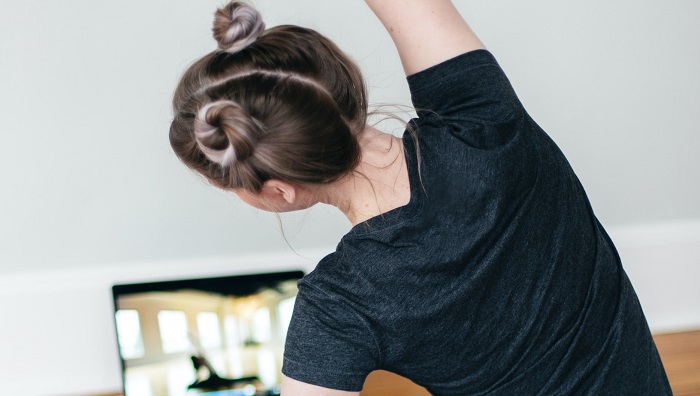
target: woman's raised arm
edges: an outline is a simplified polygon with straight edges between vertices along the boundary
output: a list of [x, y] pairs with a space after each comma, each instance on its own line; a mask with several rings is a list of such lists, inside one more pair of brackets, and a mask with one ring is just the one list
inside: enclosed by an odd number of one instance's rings
[[377, 16], [390, 34], [397, 48], [406, 74], [410, 75], [426, 69], [443, 61], [472, 50], [485, 48], [482, 43], [459, 13], [450, 0], [366, 0], [367, 4]]

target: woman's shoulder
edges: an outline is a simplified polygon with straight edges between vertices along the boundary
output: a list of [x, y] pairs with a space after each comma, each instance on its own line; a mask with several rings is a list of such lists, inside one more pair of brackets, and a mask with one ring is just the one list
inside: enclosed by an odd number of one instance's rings
[[494, 55], [488, 49], [475, 49], [456, 56], [418, 72], [407, 76], [409, 87], [417, 89], [443, 79], [448, 78], [452, 75], [458, 73], [465, 73], [474, 68], [486, 66], [494, 66], [499, 67], [498, 63]]

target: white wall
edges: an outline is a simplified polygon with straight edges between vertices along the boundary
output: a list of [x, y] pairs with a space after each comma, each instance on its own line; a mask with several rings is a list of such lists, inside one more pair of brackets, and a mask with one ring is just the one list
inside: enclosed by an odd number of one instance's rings
[[[0, 130], [3, 150], [0, 156], [0, 336], [0, 378], [4, 388], [27, 394], [22, 381], [36, 382], [35, 394], [73, 394], [118, 388], [116, 350], [111, 325], [110, 285], [117, 281], [257, 271], [262, 268], [311, 267], [322, 251], [329, 251], [349, 226], [345, 219], [328, 206], [283, 217], [287, 239], [296, 250], [315, 252], [308, 261], [291, 254], [273, 216], [255, 211], [205, 185], [176, 161], [167, 143], [170, 95], [180, 74], [189, 62], [215, 47], [210, 35], [211, 12], [223, 1], [160, 0], [111, 2], [88, 0], [3, 0], [0, 17]], [[501, 63], [530, 113], [562, 147], [581, 179], [603, 224], [611, 230], [654, 329], [664, 331], [698, 326], [700, 243], [700, 138], [697, 109], [700, 98], [700, 24], [696, 23], [700, 2], [689, 0], [662, 2], [647, 0], [591, 1], [574, 4], [553, 0], [532, 3], [509, 0], [454, 0]], [[284, 23], [302, 24], [325, 32], [358, 61], [368, 77], [373, 102], [408, 104], [408, 93], [389, 39], [367, 8], [355, 0], [257, 0], [269, 26]]]

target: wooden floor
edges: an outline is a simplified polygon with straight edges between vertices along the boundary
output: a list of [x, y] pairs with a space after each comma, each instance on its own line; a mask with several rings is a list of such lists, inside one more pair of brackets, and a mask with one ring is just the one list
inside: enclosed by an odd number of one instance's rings
[[[700, 330], [691, 332], [657, 335], [654, 338], [675, 396], [700, 395]], [[430, 395], [425, 389], [397, 375], [383, 371], [375, 371], [367, 379], [361, 396], [426, 396]], [[119, 393], [113, 393], [105, 396], [119, 396]]]
[[674, 396], [700, 395], [700, 331], [692, 331], [694, 332], [679, 333], [655, 336], [654, 338], [668, 376], [673, 392]]
[[[675, 396], [700, 395], [700, 331], [691, 332], [657, 335], [654, 338]], [[408, 380], [391, 373], [380, 371], [371, 373], [365, 382], [365, 386], [360, 396], [391, 396], [395, 395], [408, 396], [424, 396], [431, 395], [424, 389]]]

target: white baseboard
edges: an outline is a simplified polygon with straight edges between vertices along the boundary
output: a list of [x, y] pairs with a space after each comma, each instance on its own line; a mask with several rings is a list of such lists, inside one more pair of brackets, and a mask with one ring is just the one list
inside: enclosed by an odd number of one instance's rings
[[633, 225], [621, 227], [611, 227], [608, 231], [616, 246], [622, 259], [623, 265], [638, 295], [651, 329], [655, 333], [677, 332], [687, 330], [700, 329], [700, 220], [690, 220], [653, 224]]
[[[112, 284], [146, 281], [297, 269], [308, 270], [329, 250], [304, 253], [300, 255], [277, 253], [253, 256], [124, 264], [85, 268], [33, 271], [1, 275], [0, 280], [0, 346], [3, 352], [0, 356], [0, 372], [3, 378], [3, 393], [31, 396], [90, 394], [112, 392], [120, 388], [119, 364], [113, 326], [111, 288]], [[700, 220], [694, 221], [608, 228], [609, 233], [618, 247], [625, 268], [638, 294], [651, 328], [654, 333], [672, 332], [700, 328]]]

